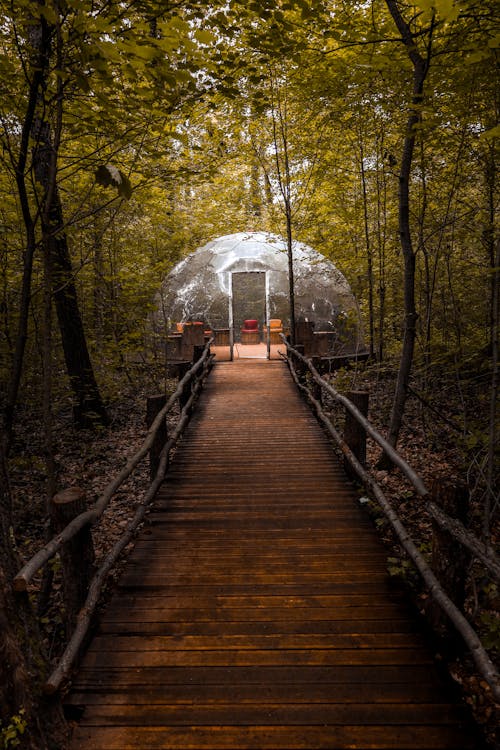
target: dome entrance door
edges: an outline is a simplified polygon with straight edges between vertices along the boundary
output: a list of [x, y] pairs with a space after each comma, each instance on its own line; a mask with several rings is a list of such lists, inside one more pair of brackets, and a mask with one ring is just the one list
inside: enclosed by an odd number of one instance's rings
[[249, 272], [232, 272], [231, 277], [230, 314], [232, 334], [232, 343], [238, 347], [238, 357], [257, 357], [266, 358], [268, 354], [267, 329], [268, 307], [268, 288], [266, 272], [251, 271]]

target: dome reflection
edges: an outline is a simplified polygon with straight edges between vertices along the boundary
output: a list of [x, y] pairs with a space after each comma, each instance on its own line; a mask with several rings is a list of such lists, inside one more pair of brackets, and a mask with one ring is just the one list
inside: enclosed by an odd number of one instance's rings
[[[276, 235], [262, 232], [249, 232], [223, 236], [209, 242], [178, 263], [167, 276], [162, 286], [156, 323], [170, 331], [175, 324], [190, 321], [203, 321], [206, 327], [217, 329], [233, 326], [236, 336], [243, 321], [247, 318], [257, 319], [262, 326], [270, 319], [281, 319], [285, 328], [289, 325], [289, 290], [286, 240]], [[342, 351], [357, 349], [362, 346], [358, 306], [346, 279], [330, 260], [303, 243], [294, 242], [293, 247], [296, 320], [314, 321], [314, 330], [336, 332], [342, 339]]]

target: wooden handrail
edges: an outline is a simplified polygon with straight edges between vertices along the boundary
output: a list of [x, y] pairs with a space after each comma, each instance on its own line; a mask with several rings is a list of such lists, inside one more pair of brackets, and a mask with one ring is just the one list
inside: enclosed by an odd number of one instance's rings
[[[436, 576], [411, 538], [403, 523], [378, 484], [363, 467], [347, 444], [326, 415], [317, 400], [313, 397], [308, 388], [301, 383], [293, 366], [293, 362], [289, 359], [291, 374], [298, 388], [304, 392], [316, 411], [320, 419], [329, 433], [338, 445], [367, 489], [371, 491], [392, 527], [399, 541], [426, 583], [432, 596], [449, 618], [470, 650], [479, 672], [489, 684], [496, 700], [500, 700], [500, 677], [496, 668], [482, 644], [477, 634], [463, 614], [448, 596]], [[288, 345], [291, 350], [295, 352], [305, 361], [301, 355]]]
[[341, 394], [321, 377], [309, 359], [305, 357], [286, 341], [288, 350], [308, 367], [315, 381], [332, 396], [332, 398], [343, 405], [355, 418], [363, 427], [366, 431], [384, 450], [394, 464], [398, 466], [420, 495], [424, 497], [428, 495], [428, 491], [423, 481], [412, 468], [371, 424], [349, 399]]
[[383, 449], [394, 464], [399, 467], [421, 497], [425, 499], [426, 503], [425, 507], [438, 525], [453, 535], [455, 539], [472, 552], [485, 566], [496, 579], [500, 581], [500, 559], [491, 546], [482, 542], [473, 534], [463, 526], [460, 521], [449, 516], [430, 499], [430, 495], [423, 481], [413, 469], [386, 440], [356, 407], [350, 400], [341, 394], [321, 377], [310, 360], [305, 357], [283, 338], [289, 351], [308, 367], [315, 382], [330, 394], [333, 399], [344, 406]]
[[45, 683], [44, 690], [47, 695], [57, 692], [69, 674], [72, 666], [78, 655], [85, 637], [90, 627], [92, 615], [99, 601], [99, 597], [108, 574], [119, 556], [132, 539], [137, 528], [143, 520], [148, 508], [165, 476], [170, 450], [174, 447], [189, 421], [191, 408], [198, 395], [202, 382], [210, 367], [210, 361], [205, 358], [203, 372], [182, 410], [174, 432], [162, 449], [157, 472], [146, 494], [136, 510], [134, 517], [128, 525], [125, 531], [110, 551], [92, 579], [86, 599], [76, 619], [76, 627], [57, 665]]
[[25, 591], [30, 581], [35, 574], [57, 551], [86, 525], [93, 525], [102, 516], [114, 494], [148, 453], [160, 424], [181, 394], [185, 386], [203, 366], [210, 352], [210, 345], [213, 339], [206, 344], [202, 355], [179, 382], [177, 388], [163, 408], [159, 411], [147, 433], [144, 442], [140, 448], [127, 462], [125, 466], [121, 471], [106, 487], [97, 501], [94, 507], [75, 517], [60, 533], [55, 536], [31, 558], [15, 576], [13, 583], [15, 591]]

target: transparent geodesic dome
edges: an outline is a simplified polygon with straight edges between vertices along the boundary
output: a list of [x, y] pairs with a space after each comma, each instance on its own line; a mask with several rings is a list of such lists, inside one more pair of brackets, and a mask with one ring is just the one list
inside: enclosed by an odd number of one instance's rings
[[[232, 324], [236, 329], [244, 318], [256, 318], [263, 324], [269, 319], [280, 319], [286, 329], [290, 316], [287, 241], [279, 236], [262, 232], [245, 232], [216, 238], [189, 255], [174, 267], [162, 284], [156, 318], [157, 327], [165, 327], [170, 331], [177, 322], [202, 321], [212, 329], [227, 328]], [[330, 260], [303, 243], [293, 242], [293, 252], [296, 320], [313, 321], [315, 331], [334, 331], [342, 329], [347, 348], [359, 349], [361, 336], [358, 306], [346, 279]]]

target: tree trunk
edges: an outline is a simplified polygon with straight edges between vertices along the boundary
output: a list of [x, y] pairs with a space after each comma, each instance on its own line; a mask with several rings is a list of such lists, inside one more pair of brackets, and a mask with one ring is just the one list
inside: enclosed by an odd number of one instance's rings
[[296, 337], [295, 332], [296, 326], [295, 303], [294, 276], [293, 253], [292, 226], [291, 207], [288, 200], [286, 207], [287, 239], [288, 266], [289, 284], [289, 295], [290, 317], [290, 343], [294, 346]]
[[413, 99], [407, 122], [400, 169], [398, 197], [399, 213], [399, 232], [404, 264], [404, 337], [388, 436], [389, 445], [396, 447], [403, 418], [409, 380], [412, 366], [416, 333], [416, 324], [417, 316], [415, 304], [415, 255], [413, 250], [410, 223], [410, 180], [416, 137], [416, 128], [422, 118], [418, 106], [422, 103], [424, 82], [428, 71], [428, 62], [418, 52], [410, 28], [401, 15], [398, 4], [395, 0], [386, 0], [387, 5], [405, 44], [414, 69], [413, 78]]
[[[57, 162], [59, 141], [62, 125], [62, 100], [63, 92], [59, 81], [57, 103], [55, 140], [52, 138], [50, 124], [41, 115], [33, 122], [37, 143], [33, 156], [33, 167], [36, 181], [43, 187], [42, 241], [51, 266], [53, 291], [67, 370], [74, 397], [73, 411], [75, 423], [81, 427], [93, 427], [96, 422], [107, 425], [108, 417], [94, 375], [79, 308], [74, 277], [66, 235], [64, 231], [63, 212], [57, 184]], [[50, 59], [52, 34], [56, 37], [58, 58], [61, 53], [59, 39], [54, 28], [42, 24], [39, 42], [44, 51], [44, 59]]]
[[[276, 101], [272, 103], [273, 137], [277, 175], [279, 186], [283, 201], [286, 224], [288, 267], [290, 326], [290, 342], [293, 346], [296, 340], [295, 291], [293, 254], [292, 215], [291, 177], [290, 169], [286, 114], [286, 102], [283, 103], [278, 84], [276, 82]], [[282, 162], [280, 158], [280, 152], [282, 148]]]
[[[108, 424], [109, 420], [95, 378], [79, 309], [76, 288], [73, 278], [73, 272], [65, 234], [51, 234], [51, 251], [53, 262], [54, 294], [66, 365], [75, 400], [73, 410], [75, 423], [81, 427], [94, 427], [95, 423]], [[62, 226], [62, 216], [59, 198], [56, 192], [52, 215], [58, 218], [58, 226]], [[52, 224], [54, 233], [56, 225]]]
[[363, 205], [364, 227], [366, 248], [367, 264], [368, 292], [369, 324], [369, 346], [370, 356], [373, 357], [374, 353], [374, 297], [373, 290], [374, 286], [373, 271], [373, 254], [370, 240], [368, 210], [368, 206], [366, 176], [364, 162], [364, 152], [362, 136], [360, 133], [359, 137], [360, 159], [360, 171], [363, 199]]
[[377, 354], [379, 363], [383, 361], [385, 350], [385, 303], [386, 299], [385, 260], [386, 236], [387, 232], [387, 187], [386, 172], [384, 163], [383, 138], [383, 133], [380, 138], [380, 142], [378, 146], [379, 152], [378, 165], [382, 166], [382, 172], [380, 175], [380, 166], [377, 169], [377, 240], [378, 262], [378, 290], [379, 300], [378, 323], [378, 331]]
[[[54, 457], [53, 423], [52, 400], [53, 396], [52, 361], [53, 346], [52, 333], [52, 278], [51, 261], [48, 249], [44, 247], [44, 311], [42, 368], [43, 372], [43, 395], [42, 399], [43, 415], [44, 456], [46, 475], [46, 497], [47, 521], [45, 531], [45, 541], [49, 541], [53, 535], [52, 525], [50, 521], [50, 506], [52, 498], [56, 491], [57, 479], [56, 463]], [[38, 614], [44, 614], [49, 603], [53, 580], [53, 570], [50, 565], [46, 565], [43, 571], [43, 575], [38, 602]]]
[[252, 155], [249, 192], [249, 206], [248, 208], [250, 216], [256, 220], [260, 221], [262, 217], [262, 201], [259, 177], [260, 177], [259, 162], [255, 155]]
[[493, 499], [497, 496], [498, 484], [498, 399], [500, 387], [499, 356], [500, 308], [500, 240], [496, 244], [496, 251], [493, 262], [496, 264], [492, 270], [492, 324], [491, 335], [492, 357], [492, 371], [490, 393], [489, 434], [486, 476], [487, 484], [485, 498], [482, 533], [484, 542], [489, 544], [491, 516], [493, 511]]
[[26, 182], [30, 137], [36, 144], [33, 150], [32, 163], [36, 178], [44, 188], [43, 214], [45, 218], [42, 228], [43, 240], [50, 252], [57, 312], [70, 382], [75, 395], [75, 420], [82, 426], [92, 424], [95, 419], [107, 424], [107, 415], [94, 376], [78, 306], [70, 258], [65, 235], [62, 231], [62, 210], [56, 184], [56, 171], [57, 149], [51, 144], [49, 123], [37, 113], [37, 108], [44, 112], [44, 104], [39, 101], [47, 79], [55, 29], [41, 16], [35, 23], [33, 18], [27, 33], [33, 52], [31, 62], [32, 77], [30, 83], [26, 113], [21, 133], [19, 153], [15, 166], [17, 188], [26, 232], [22, 291], [18, 331], [4, 409], [2, 446], [8, 455], [12, 436], [14, 414], [22, 372], [25, 348], [27, 339], [33, 260], [36, 248], [35, 221], [31, 212]]
[[32, 268], [36, 247], [35, 224], [30, 207], [26, 182], [29, 142], [33, 127], [38, 99], [43, 80], [43, 72], [47, 64], [47, 55], [42, 48], [37, 50], [32, 61], [32, 76], [29, 86], [27, 106], [21, 132], [20, 143], [17, 159], [13, 158], [17, 189], [26, 236], [26, 245], [23, 256], [23, 276], [18, 327], [12, 364], [7, 389], [3, 419], [3, 434], [2, 443], [5, 454], [9, 454], [13, 428], [14, 416], [22, 374], [24, 355], [28, 334], [28, 323], [31, 298]]

